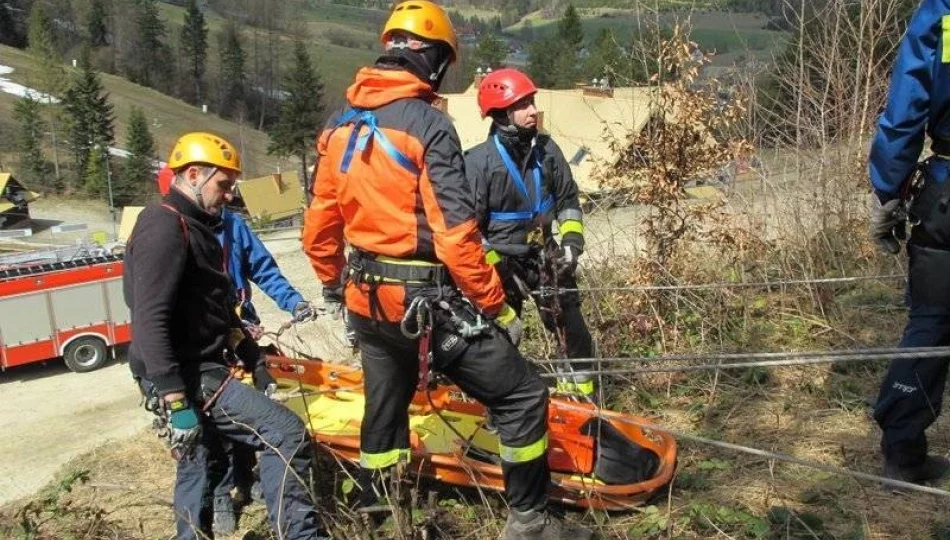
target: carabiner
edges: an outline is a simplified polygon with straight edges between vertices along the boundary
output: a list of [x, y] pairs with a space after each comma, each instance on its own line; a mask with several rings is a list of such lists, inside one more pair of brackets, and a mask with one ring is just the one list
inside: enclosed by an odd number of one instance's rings
[[[424, 297], [420, 296], [413, 299], [405, 313], [400, 323], [400, 331], [407, 339], [418, 339], [422, 334], [426, 325], [425, 319], [428, 308], [428, 302]], [[408, 329], [408, 322], [415, 317], [416, 327], [415, 333]]]

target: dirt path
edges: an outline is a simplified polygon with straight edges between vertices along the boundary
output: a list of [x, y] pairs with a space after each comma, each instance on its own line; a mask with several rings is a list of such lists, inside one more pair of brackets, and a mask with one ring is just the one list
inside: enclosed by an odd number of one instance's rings
[[72, 373], [58, 360], [42, 365], [31, 365], [0, 373], [0, 425], [3, 433], [0, 441], [0, 504], [31, 494], [51, 480], [56, 471], [71, 459], [113, 439], [125, 438], [147, 427], [149, 420], [148, 413], [138, 407], [139, 394], [132, 383], [126, 363], [114, 363], [94, 372], [83, 374]]

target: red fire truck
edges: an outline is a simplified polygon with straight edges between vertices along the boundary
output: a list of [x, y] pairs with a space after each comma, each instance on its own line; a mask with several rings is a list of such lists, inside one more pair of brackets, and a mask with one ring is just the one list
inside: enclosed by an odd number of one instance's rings
[[129, 342], [131, 338], [130, 314], [124, 302], [122, 290], [123, 263], [120, 255], [105, 254], [62, 261], [16, 266], [0, 270], [0, 371], [20, 365], [62, 357], [69, 368], [76, 372], [88, 372], [104, 366], [114, 346]]

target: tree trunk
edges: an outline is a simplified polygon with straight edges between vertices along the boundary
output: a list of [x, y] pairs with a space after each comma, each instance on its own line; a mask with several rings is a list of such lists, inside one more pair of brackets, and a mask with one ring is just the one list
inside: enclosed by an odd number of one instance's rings
[[305, 192], [307, 207], [309, 207], [312, 200], [313, 177], [308, 174], [307, 157], [307, 150], [305, 147], [300, 154], [301, 162], [301, 180], [302, 186]]

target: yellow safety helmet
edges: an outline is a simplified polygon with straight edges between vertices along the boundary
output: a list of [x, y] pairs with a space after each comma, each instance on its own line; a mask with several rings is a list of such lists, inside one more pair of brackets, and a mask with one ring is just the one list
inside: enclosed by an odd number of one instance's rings
[[176, 171], [190, 164], [201, 163], [236, 172], [241, 174], [241, 165], [240, 154], [234, 146], [224, 139], [214, 134], [203, 132], [192, 132], [181, 136], [173, 147], [167, 164], [169, 168]]
[[391, 33], [395, 31], [404, 31], [430, 41], [440, 41], [448, 45], [452, 51], [452, 63], [458, 58], [458, 46], [457, 37], [453, 26], [447, 14], [441, 6], [429, 0], [407, 0], [396, 5], [381, 34], [381, 42], [385, 45], [389, 40]]

